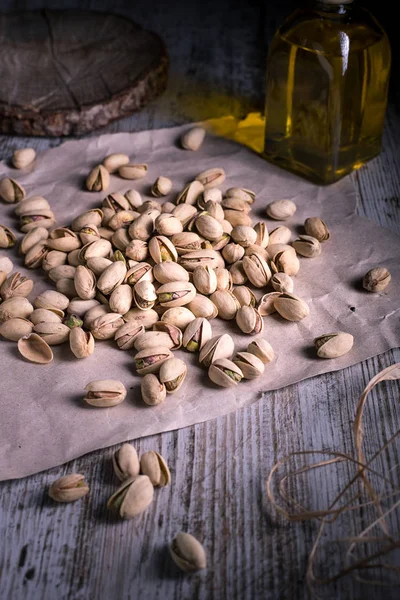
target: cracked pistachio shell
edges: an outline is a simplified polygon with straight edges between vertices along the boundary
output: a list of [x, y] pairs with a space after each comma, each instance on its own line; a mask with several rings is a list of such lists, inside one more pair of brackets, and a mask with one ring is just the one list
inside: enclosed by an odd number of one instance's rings
[[255, 287], [260, 288], [265, 287], [268, 283], [271, 277], [271, 272], [266, 261], [262, 257], [260, 254], [251, 254], [253, 255], [243, 257], [243, 268], [247, 276], [250, 281]]
[[125, 249], [126, 258], [140, 262], [147, 260], [149, 251], [148, 247], [148, 243], [146, 241], [138, 240], [131, 240]]
[[136, 307], [127, 312], [123, 317], [125, 322], [134, 322], [142, 325], [147, 329], [151, 328], [159, 319], [159, 315], [155, 310], [151, 309], [145, 311], [141, 310]]
[[6, 300], [0, 304], [0, 324], [10, 319], [17, 318], [28, 318], [31, 313], [32, 313], [34, 308], [31, 304], [25, 297], [16, 296], [10, 298]]
[[125, 283], [133, 286], [141, 281], [148, 281], [153, 282], [154, 279], [153, 274], [153, 267], [146, 262], [138, 262], [130, 267], [126, 275], [125, 279]]
[[200, 570], [206, 568], [206, 556], [204, 548], [201, 544], [195, 537], [188, 533], [180, 532], [175, 537], [170, 544], [169, 549], [171, 556], [175, 563], [182, 571], [187, 572]]
[[216, 187], [210, 188], [205, 189], [203, 193], [199, 196], [197, 202], [197, 206], [202, 210], [206, 210], [206, 205], [210, 202], [221, 204], [222, 200], [222, 193], [220, 189]]
[[112, 407], [121, 403], [126, 397], [127, 391], [124, 385], [120, 382], [116, 380], [111, 379], [109, 380], [96, 380], [91, 382], [85, 386], [86, 396], [85, 394], [84, 401], [89, 404], [96, 407]]
[[245, 251], [241, 245], [233, 243], [229, 243], [224, 247], [222, 251], [222, 255], [225, 260], [228, 264], [232, 264], [242, 259], [244, 255]]
[[47, 244], [50, 249], [65, 252], [69, 252], [77, 249], [81, 247], [81, 242], [77, 234], [68, 228], [64, 228], [60, 227], [54, 229], [50, 232]]
[[90, 172], [86, 180], [86, 188], [90, 191], [98, 192], [99, 191], [105, 190], [109, 187], [110, 179], [109, 173], [106, 168], [102, 165], [96, 165]]
[[155, 229], [159, 235], [171, 236], [175, 234], [183, 232], [183, 226], [180, 220], [173, 215], [168, 213], [162, 213], [156, 218], [155, 223]]
[[48, 275], [51, 280], [56, 283], [62, 279], [68, 279], [73, 280], [76, 272], [76, 267], [69, 265], [64, 264], [62, 265], [58, 265], [49, 270]]
[[196, 178], [196, 180], [202, 183], [205, 189], [209, 188], [218, 187], [224, 182], [226, 177], [224, 169], [216, 167], [217, 168], [211, 168], [201, 172]]
[[277, 244], [288, 244], [290, 241], [292, 233], [288, 227], [284, 226], [279, 226], [269, 233], [269, 246]]
[[[188, 225], [197, 214], [197, 210], [196, 207], [190, 204], [177, 204], [172, 211], [173, 215], [180, 220], [184, 228]], [[184, 239], [192, 237], [194, 239], [199, 239], [197, 235], [193, 233], [187, 232], [179, 233], [173, 235], [172, 241], [176, 246], [175, 240], [177, 241], [180, 239], [184, 240]], [[190, 249], [199, 249], [200, 245], [196, 247]]]
[[74, 283], [77, 294], [81, 299], [85, 300], [89, 300], [94, 298], [96, 294], [96, 279], [94, 273], [90, 269], [85, 266], [79, 265], [76, 269], [74, 275]]
[[73, 219], [71, 226], [72, 231], [77, 233], [81, 231], [85, 227], [90, 225], [93, 226], [100, 227], [102, 223], [103, 215], [104, 217], [103, 211], [99, 208], [95, 208], [84, 212], [79, 215]]
[[292, 254], [294, 249], [291, 245], [285, 244], [271, 244], [273, 245], [269, 245], [266, 249], [266, 259], [271, 260], [273, 259], [275, 255], [279, 253], [287, 250], [292, 252]]
[[177, 392], [182, 385], [187, 374], [187, 368], [186, 364], [183, 360], [176, 358], [170, 358], [161, 365], [159, 373], [159, 380], [165, 385], [167, 393], [173, 394]]
[[102, 205], [102, 209], [111, 209], [113, 214], [120, 211], [129, 211], [132, 207], [128, 200], [125, 196], [118, 192], [114, 192], [106, 196], [106, 197], [103, 201]]
[[283, 272], [291, 276], [295, 276], [298, 272], [300, 267], [300, 263], [294, 248], [289, 249], [281, 251], [274, 255], [271, 261], [271, 268], [273, 272]]
[[234, 288], [232, 292], [239, 302], [241, 307], [245, 306], [249, 306], [256, 307], [257, 300], [254, 294], [251, 289], [243, 285], [241, 285]]
[[127, 322], [118, 329], [115, 334], [114, 338], [117, 343], [118, 347], [122, 350], [128, 350], [134, 348], [135, 341], [145, 332], [144, 326], [139, 324], [139, 325], [134, 322]]
[[161, 285], [157, 290], [157, 298], [160, 305], [168, 308], [185, 306], [191, 302], [196, 295], [196, 289], [192, 283], [185, 281], [177, 281]]
[[[218, 220], [221, 224], [222, 226], [222, 222], [224, 219], [224, 212], [220, 202], [211, 200], [208, 200], [205, 204], [204, 210], [212, 217]], [[216, 188], [210, 188], [213, 189], [218, 189]]]
[[234, 387], [240, 382], [243, 377], [243, 374], [240, 368], [232, 361], [226, 358], [221, 358], [213, 361], [208, 370], [208, 376], [215, 384], [221, 387]]
[[187, 306], [196, 318], [200, 318], [213, 319], [218, 316], [218, 310], [216, 306], [212, 300], [206, 296], [200, 294], [196, 294], [194, 298]]
[[351, 334], [343, 332], [336, 332], [332, 333], [328, 333], [320, 336], [314, 339], [314, 344], [317, 351], [317, 355], [321, 358], [331, 359], [340, 357], [350, 351], [353, 346], [354, 340], [353, 336]]
[[148, 169], [147, 164], [139, 164], [130, 163], [123, 165], [118, 168], [118, 172], [119, 176], [125, 179], [134, 180], [141, 179], [146, 176]]
[[180, 281], [189, 282], [189, 274], [182, 266], [175, 262], [168, 261], [166, 262], [162, 262], [154, 265], [153, 269], [153, 273], [154, 277], [159, 283], [163, 284], [170, 283], [176, 281]]
[[68, 308], [70, 301], [66, 296], [56, 291], [52, 290], [46, 290], [39, 295], [34, 301], [33, 304], [35, 308], [41, 308], [54, 309], [64, 310]]
[[276, 273], [272, 276], [271, 281], [272, 286], [275, 291], [282, 293], [292, 293], [294, 288], [294, 284], [292, 278], [288, 274], [280, 272], [281, 273]]
[[93, 241], [100, 239], [100, 233], [98, 229], [95, 225], [91, 224], [90, 224], [81, 229], [79, 233], [79, 237], [81, 242], [81, 245], [85, 245]]
[[234, 352], [234, 343], [232, 337], [228, 334], [223, 334], [214, 337], [207, 341], [201, 350], [200, 349], [199, 361], [205, 368], [209, 367], [214, 360], [225, 358], [231, 358]]
[[17, 318], [12, 318], [0, 324], [0, 336], [1, 336], [10, 341], [18, 341], [22, 336], [27, 336], [32, 333], [33, 327], [33, 323], [27, 319], [23, 318], [15, 317]]
[[257, 234], [254, 228], [247, 226], [243, 225], [239, 225], [232, 228], [231, 237], [235, 243], [240, 245], [245, 248], [251, 245], [256, 244], [257, 238]]
[[196, 151], [200, 148], [203, 143], [206, 134], [206, 130], [202, 127], [196, 127], [192, 128], [182, 134], [181, 139], [180, 138], [182, 148], [186, 150]]
[[180, 256], [179, 262], [188, 272], [194, 271], [195, 268], [202, 265], [204, 266], [208, 265], [212, 268], [217, 268], [220, 264], [222, 258], [219, 252], [212, 250], [201, 250], [199, 251], [193, 251], [186, 254]]
[[22, 274], [18, 272], [9, 276], [0, 287], [0, 294], [2, 299], [6, 300], [12, 297], [18, 296], [23, 297], [27, 297], [33, 289], [34, 282], [26, 277], [20, 275]]
[[206, 318], [199, 317], [189, 323], [184, 332], [182, 344], [184, 348], [191, 352], [199, 352], [212, 337], [212, 330], [211, 325]]
[[179, 194], [176, 199], [176, 205], [184, 204], [195, 205], [200, 195], [204, 190], [204, 186], [201, 182], [196, 180], [188, 184]]
[[110, 266], [105, 269], [99, 278], [97, 283], [97, 287], [102, 293], [106, 295], [110, 294], [120, 285], [124, 282], [127, 273], [127, 269], [125, 263], [121, 261], [115, 261]]
[[307, 304], [300, 298], [292, 294], [285, 293], [281, 294], [275, 299], [274, 304], [276, 311], [285, 319], [291, 321], [299, 321], [308, 316], [309, 312], [309, 308]]
[[36, 155], [36, 151], [32, 148], [25, 148], [19, 149], [14, 151], [12, 158], [12, 162], [13, 166], [17, 169], [22, 169], [26, 168], [32, 164], [35, 159]]
[[129, 210], [122, 210], [115, 213], [110, 219], [107, 224], [107, 227], [115, 231], [121, 228], [121, 227], [130, 226], [133, 222], [139, 218], [139, 213]]
[[108, 258], [112, 252], [112, 245], [109, 240], [104, 239], [100, 239], [90, 243], [84, 246], [79, 252], [79, 259], [86, 261], [92, 258], [99, 257], [103, 257]]
[[158, 453], [154, 451], [148, 451], [143, 454], [140, 459], [140, 467], [141, 473], [148, 476], [151, 482], [154, 487], [163, 487], [167, 485], [171, 482], [171, 475], [167, 464], [163, 457]]
[[271, 292], [262, 296], [259, 301], [257, 306], [258, 310], [262, 316], [267, 316], [272, 314], [276, 312], [275, 304], [275, 300], [281, 296], [281, 292]]
[[79, 315], [72, 315], [78, 318], [83, 317], [83, 325], [85, 329], [90, 329], [92, 325], [96, 318], [103, 316], [109, 312], [109, 307], [105, 305], [100, 305], [96, 300], [96, 304], [90, 308], [85, 312]]
[[251, 335], [255, 335], [261, 333], [264, 327], [264, 323], [261, 315], [257, 309], [251, 306], [241, 306], [237, 312], [236, 317], [236, 322], [238, 326], [242, 332]]
[[80, 317], [76, 315], [71, 314], [66, 316], [62, 322], [65, 325], [70, 329], [72, 329], [80, 327], [83, 325], [83, 321]]
[[22, 185], [15, 180], [11, 178], [5, 178], [7, 177], [1, 179], [0, 184], [0, 195], [3, 200], [9, 203], [14, 203], [22, 201], [26, 195], [25, 190]]
[[122, 317], [122, 315], [115, 313], [108, 313], [104, 315], [96, 318], [93, 322], [90, 327], [92, 333], [95, 339], [101, 340], [110, 339], [114, 338], [116, 330], [124, 324]]
[[71, 300], [67, 310], [68, 313], [77, 315], [81, 317], [87, 314], [87, 312], [95, 307], [98, 307], [100, 303], [96, 299], [88, 300], [82, 300], [78, 298], [75, 298]]
[[366, 273], [363, 279], [363, 288], [368, 291], [377, 293], [384, 290], [390, 282], [391, 276], [389, 270], [383, 267], [379, 267], [372, 269]]
[[137, 477], [126, 480], [122, 484], [118, 489], [109, 499], [107, 503], [107, 508], [117, 511], [120, 517], [124, 519], [130, 519], [142, 513], [152, 502], [154, 493], [154, 488], [148, 476], [144, 475], [138, 475]]
[[117, 172], [119, 168], [125, 165], [129, 164], [129, 156], [125, 154], [121, 153], [112, 153], [105, 157], [103, 161], [103, 165], [109, 173], [113, 173]]
[[227, 198], [231, 197], [238, 198], [247, 202], [250, 204], [254, 204], [256, 193], [251, 190], [244, 188], [237, 187], [233, 187], [226, 190], [225, 195]]
[[251, 353], [247, 352], [238, 352], [234, 361], [234, 362], [241, 370], [245, 379], [254, 379], [262, 375], [264, 371], [264, 363], [255, 355]]
[[169, 178], [164, 176], [159, 176], [152, 186], [151, 191], [152, 195], [156, 197], [160, 197], [168, 195], [172, 189], [172, 182]]
[[165, 401], [166, 395], [166, 389], [164, 384], [160, 382], [156, 375], [149, 373], [143, 377], [141, 385], [141, 392], [143, 401], [148, 405], [153, 406], [160, 404]]
[[265, 340], [261, 338], [258, 338], [250, 343], [247, 348], [247, 352], [252, 354], [262, 361], [262, 363], [266, 364], [270, 362], [274, 359], [274, 351], [271, 345]]
[[48, 238], [49, 234], [48, 230], [42, 227], [38, 227], [25, 234], [20, 243], [19, 250], [20, 254], [25, 255], [33, 247], [38, 243], [44, 241]]
[[250, 256], [254, 254], [256, 254], [260, 256], [265, 260], [267, 261], [268, 257], [268, 250], [256, 244], [252, 244], [246, 248], [245, 251], [245, 256]]
[[216, 276], [217, 280], [217, 290], [227, 290], [232, 291], [233, 286], [233, 282], [231, 273], [227, 269], [218, 267], [215, 271]]
[[64, 503], [73, 502], [85, 496], [89, 493], [89, 488], [84, 479], [84, 475], [74, 473], [62, 477], [53, 482], [49, 488], [48, 495], [55, 501]]
[[41, 322], [34, 326], [33, 331], [42, 337], [49, 345], [48, 346], [61, 344], [69, 340], [70, 328], [62, 323], [50, 322]]
[[292, 242], [293, 247], [297, 253], [304, 257], [311, 258], [321, 255], [321, 247], [320, 243], [316, 238], [306, 235], [300, 235], [297, 239]]
[[152, 258], [156, 264], [170, 261], [177, 262], [178, 256], [176, 249], [171, 240], [166, 237], [161, 235], [157, 235], [152, 238], [149, 242], [149, 251]]
[[135, 357], [135, 363], [136, 369], [139, 375], [144, 375], [148, 373], [157, 373], [164, 362], [173, 357], [173, 355], [169, 348], [159, 346], [161, 347], [156, 348], [150, 347], [138, 352]]
[[85, 358], [93, 354], [95, 346], [95, 342], [92, 333], [84, 331], [81, 327], [75, 327], [70, 330], [69, 340], [70, 348], [75, 357], [79, 359]]
[[18, 203], [14, 209], [15, 215], [19, 216], [39, 214], [43, 211], [50, 210], [50, 205], [48, 201], [44, 198], [40, 196], [31, 196], [33, 197], [26, 198]]
[[[231, 197], [227, 197], [222, 200], [222, 205], [225, 210], [244, 214], [246, 215], [251, 212], [251, 207], [248, 202], [245, 201], [238, 198]], [[245, 223], [239, 223], [236, 225], [245, 225]]]
[[174, 345], [172, 349], [179, 349], [182, 345], [182, 331], [176, 326], [166, 322], [162, 321], [157, 321], [153, 326], [153, 331], [157, 331], [167, 333], [172, 340]]
[[[30, 248], [27, 252], [24, 259], [24, 266], [28, 268], [33, 269], [46, 265], [45, 260], [50, 253], [46, 241], [36, 243], [32, 248]], [[65, 260], [64, 256], [63, 258], [64, 262]]]
[[157, 299], [157, 296], [155, 288], [152, 282], [146, 280], [142, 280], [135, 284], [133, 291], [133, 299], [137, 307], [141, 310], [145, 311], [151, 309], [154, 305]]
[[207, 213], [202, 213], [195, 219], [195, 225], [198, 232], [202, 237], [208, 240], [213, 241], [219, 240], [223, 234], [223, 229], [221, 223], [214, 217]]
[[150, 348], [154, 348], [165, 347], [171, 349], [177, 349], [181, 344], [182, 335], [180, 331], [180, 336], [177, 347], [176, 342], [166, 331], [149, 331], [145, 332], [143, 331], [141, 335], [137, 337], [134, 343], [134, 346], [137, 351], [139, 351]]
[[215, 271], [208, 265], [202, 266], [202, 265], [195, 268], [193, 272], [193, 283], [196, 288], [200, 294], [208, 295], [213, 293], [217, 288], [217, 276]]
[[138, 455], [136, 450], [130, 443], [124, 443], [113, 455], [112, 459], [114, 471], [117, 477], [121, 482], [131, 478], [135, 478], [139, 475], [140, 469], [140, 465]]
[[110, 296], [109, 301], [109, 306], [111, 311], [123, 315], [129, 311], [132, 305], [133, 295], [132, 288], [126, 284], [122, 284], [114, 290]]
[[321, 219], [317, 217], [310, 217], [305, 220], [304, 225], [305, 233], [309, 236], [316, 238], [320, 242], [324, 242], [330, 239], [330, 233], [325, 222]]
[[16, 245], [17, 241], [17, 239], [14, 233], [7, 227], [3, 225], [0, 225], [0, 248], [10, 248]]
[[[67, 263], [72, 266], [77, 267], [78, 265], [82, 265], [86, 264], [86, 259], [82, 256], [81, 251], [83, 249], [78, 249], [68, 253], [67, 258]], [[51, 251], [54, 252], [58, 252], [56, 251]]]
[[49, 345], [36, 333], [32, 333], [22, 337], [18, 340], [18, 349], [21, 355], [28, 361], [38, 364], [47, 364], [53, 360], [53, 354]]
[[230, 320], [235, 318], [237, 312], [240, 307], [240, 305], [236, 297], [228, 290], [218, 290], [210, 296], [210, 299], [214, 304], [217, 308], [219, 317], [225, 320]]
[[64, 312], [57, 309], [52, 310], [40, 308], [34, 310], [29, 316], [29, 320], [35, 325], [41, 322], [51, 322], [58, 323], [62, 322], [62, 319], [64, 315]]
[[268, 246], [269, 242], [269, 233], [267, 227], [267, 225], [263, 222], [259, 222], [254, 226], [254, 230], [256, 233], [256, 239], [255, 244], [262, 247], [262, 248], [266, 248]]
[[[171, 240], [179, 256], [184, 255], [190, 252], [195, 251], [201, 250], [201, 239], [197, 233], [189, 232], [184, 232], [179, 234], [172, 236]], [[182, 206], [187, 206], [185, 205], [179, 205]]]
[[296, 211], [296, 205], [293, 201], [289, 200], [278, 200], [268, 204], [266, 208], [266, 212], [267, 216], [275, 220], [286, 220], [293, 216]]
[[191, 310], [184, 306], [182, 307], [175, 307], [168, 309], [162, 314], [161, 321], [172, 325], [177, 327], [182, 331], [184, 331], [188, 324], [196, 318], [196, 317]]

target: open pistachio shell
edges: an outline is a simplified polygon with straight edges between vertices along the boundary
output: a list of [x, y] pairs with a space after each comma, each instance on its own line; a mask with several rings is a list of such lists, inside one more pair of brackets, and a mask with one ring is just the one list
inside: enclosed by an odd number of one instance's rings
[[19, 339], [18, 344], [18, 349], [21, 355], [28, 361], [38, 364], [47, 364], [53, 360], [53, 353], [49, 345], [36, 333], [32, 333]]

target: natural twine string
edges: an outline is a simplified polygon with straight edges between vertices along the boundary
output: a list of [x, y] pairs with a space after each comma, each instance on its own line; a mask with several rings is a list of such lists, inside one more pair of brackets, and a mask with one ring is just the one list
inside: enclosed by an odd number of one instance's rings
[[[277, 511], [290, 521], [318, 520], [319, 524], [316, 536], [309, 556], [306, 576], [307, 584], [312, 595], [316, 597], [315, 586], [334, 582], [351, 573], [358, 581], [378, 585], [400, 585], [400, 580], [395, 582], [364, 577], [360, 574], [378, 568], [385, 569], [390, 573], [400, 574], [400, 567], [386, 562], [383, 558], [400, 547], [400, 531], [391, 531], [389, 516], [400, 506], [400, 487], [396, 486], [378, 470], [370, 465], [387, 450], [400, 435], [400, 428], [390, 437], [369, 460], [366, 460], [363, 450], [364, 433], [363, 424], [364, 409], [371, 390], [379, 383], [386, 380], [400, 380], [400, 362], [379, 372], [368, 384], [361, 395], [357, 407], [353, 429], [356, 457], [337, 451], [322, 450], [294, 452], [284, 457], [274, 464], [266, 481], [267, 497]], [[316, 574], [316, 560], [322, 537], [327, 524], [332, 523], [345, 513], [361, 510], [369, 506], [375, 508], [377, 517], [360, 531], [358, 535], [348, 537], [339, 541], [348, 545], [345, 555], [344, 566], [335, 574], [329, 577], [319, 578]], [[289, 480], [294, 480], [301, 475], [317, 469], [325, 468], [337, 463], [346, 463], [354, 467], [355, 473], [325, 510], [308, 510], [286, 490]], [[304, 457], [323, 456], [330, 458], [309, 463], [278, 478], [276, 496], [272, 489], [277, 472], [280, 468], [300, 456]], [[355, 552], [360, 546], [365, 547], [370, 543], [383, 545], [362, 558], [355, 558]], [[371, 482], [372, 475], [385, 485], [385, 493], [378, 493]], [[383, 508], [382, 502], [391, 500], [390, 508]], [[380, 529], [381, 535], [373, 535], [372, 531], [376, 527]], [[347, 493], [351, 493], [351, 498], [344, 500]], [[400, 466], [396, 464], [391, 471]], [[366, 493], [367, 499], [362, 500]]]

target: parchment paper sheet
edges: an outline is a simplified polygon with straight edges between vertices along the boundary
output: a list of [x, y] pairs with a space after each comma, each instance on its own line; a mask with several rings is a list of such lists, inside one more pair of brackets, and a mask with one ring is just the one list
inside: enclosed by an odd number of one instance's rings
[[[184, 127], [130, 134], [118, 134], [67, 142], [38, 156], [34, 170], [26, 173], [18, 172], [2, 162], [0, 174], [17, 178], [26, 188], [28, 196], [39, 194], [49, 199], [59, 226], [69, 224], [74, 216], [91, 207], [99, 206], [105, 194], [83, 191], [83, 184], [89, 169], [111, 152], [126, 152], [133, 160], [149, 163], [148, 177], [140, 182], [129, 182], [112, 175], [109, 192], [135, 187], [148, 198], [150, 184], [160, 175], [169, 176], [175, 184], [170, 199], [202, 170], [214, 166], [223, 166], [228, 177], [222, 188], [241, 186], [253, 189], [257, 195], [254, 211], [254, 222], [263, 219], [267, 202], [280, 198], [291, 198], [297, 205], [297, 212], [287, 224], [297, 234], [306, 216], [320, 216], [328, 223], [332, 236], [323, 246], [321, 257], [301, 260], [301, 269], [295, 280], [295, 292], [309, 303], [311, 315], [299, 323], [286, 322], [276, 315], [266, 317], [263, 335], [275, 348], [276, 358], [259, 380], [241, 383], [236, 389], [217, 389], [207, 378], [206, 372], [198, 366], [197, 357], [182, 351], [175, 353], [190, 363], [187, 380], [178, 394], [169, 396], [161, 406], [147, 407], [140, 399], [140, 378], [135, 374], [132, 352], [121, 352], [113, 342], [97, 342], [94, 355], [84, 360], [74, 359], [67, 346], [54, 348], [55, 359], [52, 364], [43, 366], [27, 363], [19, 355], [15, 343], [1, 340], [0, 479], [17, 478], [58, 465], [95, 449], [147, 435], [179, 428], [214, 418], [259, 400], [264, 392], [282, 387], [318, 374], [343, 368], [399, 345], [400, 341], [399, 307], [400, 287], [400, 238], [367, 220], [355, 215], [356, 195], [349, 177], [329, 187], [319, 187], [271, 166], [250, 150], [232, 141], [209, 136], [199, 152], [182, 151], [176, 143]], [[122, 381], [130, 391], [124, 403], [111, 409], [98, 409], [85, 406], [82, 401], [83, 389], [88, 382], [100, 378], [115, 378]], [[356, 337], [353, 351], [334, 361], [318, 359], [313, 350], [313, 339], [320, 334], [338, 330], [350, 332]], [[383, 294], [371, 294], [362, 290], [360, 281], [367, 270], [382, 264], [392, 272], [392, 282]], [[212, 320], [213, 333], [232, 332], [238, 350], [244, 350], [251, 338], [240, 333], [234, 323]], [[1, 222], [17, 230], [12, 205], [0, 204]], [[41, 271], [28, 272], [37, 281], [32, 299], [44, 288], [55, 289]], [[5, 251], [19, 269], [22, 262], [15, 250]], [[280, 224], [268, 220], [269, 231]]]

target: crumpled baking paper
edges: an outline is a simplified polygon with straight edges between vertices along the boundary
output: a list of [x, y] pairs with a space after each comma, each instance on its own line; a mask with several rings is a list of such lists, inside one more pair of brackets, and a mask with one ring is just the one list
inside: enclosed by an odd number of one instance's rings
[[[97, 342], [95, 353], [87, 359], [78, 360], [70, 353], [68, 345], [53, 347], [55, 358], [50, 365], [35, 365], [22, 360], [15, 343], [0, 340], [1, 417], [0, 422], [0, 479], [19, 478], [63, 463], [90, 451], [135, 438], [183, 427], [217, 417], [261, 399], [264, 393], [322, 373], [341, 369], [400, 345], [400, 282], [400, 237], [355, 214], [356, 196], [350, 177], [328, 187], [317, 186], [271, 165], [242, 144], [209, 134], [198, 152], [183, 151], [177, 142], [185, 126], [131, 134], [123, 133], [67, 142], [38, 156], [33, 169], [22, 173], [1, 162], [0, 175], [15, 177], [26, 189], [28, 196], [39, 194], [48, 198], [60, 226], [69, 224], [75, 216], [87, 209], [100, 205], [105, 194], [85, 191], [84, 182], [89, 170], [111, 152], [125, 152], [135, 161], [149, 163], [148, 177], [138, 182], [129, 182], [112, 175], [109, 192], [137, 188], [145, 199], [150, 197], [150, 186], [159, 175], [169, 176], [173, 182], [173, 192], [165, 200], [173, 200], [182, 187], [204, 169], [221, 165], [228, 176], [221, 189], [239, 185], [254, 190], [257, 198], [253, 208], [254, 223], [265, 218], [265, 205], [272, 200], [290, 198], [297, 204], [297, 212], [286, 224], [298, 235], [307, 216], [318, 216], [325, 220], [331, 232], [331, 240], [323, 244], [321, 256], [313, 259], [300, 258], [301, 268], [295, 279], [295, 292], [310, 305], [310, 316], [298, 323], [288, 323], [275, 314], [264, 318], [265, 327], [262, 336], [272, 344], [277, 356], [259, 379], [243, 382], [233, 389], [219, 389], [208, 380], [206, 372], [198, 365], [197, 356], [183, 351], [175, 353], [188, 362], [188, 375], [178, 394], [168, 396], [163, 404], [153, 407], [145, 406], [140, 397], [140, 379], [135, 372], [132, 352], [123, 352], [112, 342]], [[123, 382], [129, 391], [122, 405], [108, 409], [99, 409], [83, 404], [83, 390], [88, 381], [112, 377]], [[343, 357], [332, 360], [317, 359], [312, 341], [317, 335], [340, 330], [354, 334], [354, 348]], [[366, 271], [375, 266], [386, 266], [392, 274], [392, 281], [384, 292], [375, 295], [362, 290], [361, 281]], [[27, 272], [16, 250], [0, 251], [13, 259], [16, 268], [36, 281], [31, 300], [44, 289], [55, 289], [41, 270]], [[241, 333], [234, 323], [216, 319], [212, 321], [213, 334], [232, 333], [237, 350], [245, 350], [252, 338]], [[14, 205], [0, 204], [1, 222], [17, 232], [17, 222], [13, 213]], [[252, 131], [248, 138], [242, 128], [240, 140], [257, 148], [260, 129]], [[218, 121], [218, 132], [224, 134], [235, 125], [231, 118]], [[281, 224], [267, 219], [269, 231]]]

